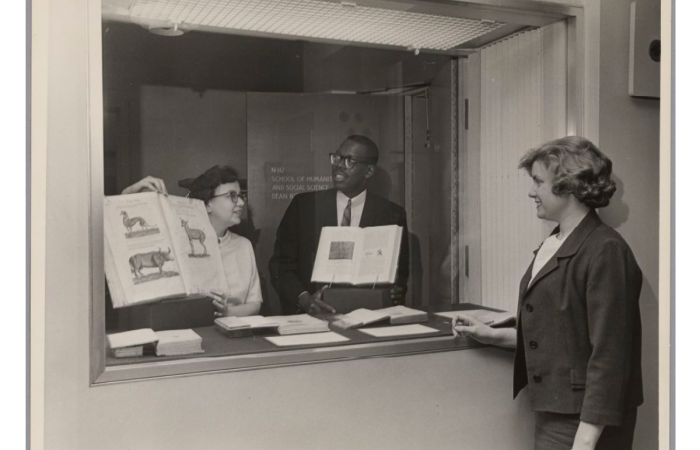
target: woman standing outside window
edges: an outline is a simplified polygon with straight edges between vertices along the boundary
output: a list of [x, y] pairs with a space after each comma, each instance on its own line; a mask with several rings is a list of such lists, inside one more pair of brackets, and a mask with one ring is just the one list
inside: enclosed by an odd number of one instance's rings
[[603, 223], [595, 209], [607, 206], [616, 189], [612, 176], [612, 163], [592, 142], [580, 137], [567, 137], [552, 141], [527, 153], [520, 161], [519, 168], [527, 170], [534, 182], [528, 196], [535, 201], [538, 218], [559, 224], [540, 246], [520, 285], [517, 329], [492, 329], [469, 317], [457, 316], [453, 322], [454, 335], [469, 336], [483, 343], [516, 348], [514, 375], [514, 396], [527, 385], [532, 407], [536, 415], [535, 450], [631, 449], [638, 406], [643, 403], [641, 369], [641, 322], [639, 304], [642, 276], [631, 249], [617, 232]]

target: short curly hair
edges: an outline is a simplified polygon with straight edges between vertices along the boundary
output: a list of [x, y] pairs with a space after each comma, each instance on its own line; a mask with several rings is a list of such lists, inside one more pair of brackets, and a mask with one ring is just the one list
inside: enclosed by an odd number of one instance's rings
[[198, 199], [208, 203], [213, 197], [216, 190], [220, 185], [239, 181], [239, 177], [237, 172], [232, 166], [226, 166], [216, 165], [207, 170], [195, 179], [190, 188], [188, 197]]
[[579, 136], [568, 136], [545, 143], [539, 148], [531, 149], [521, 158], [518, 168], [527, 170], [530, 175], [535, 161], [541, 161], [547, 170], [553, 174], [552, 191], [555, 195], [573, 194], [575, 198], [589, 208], [599, 208], [607, 206], [616, 189], [616, 183], [611, 179], [612, 173], [612, 161], [607, 157], [591, 142], [587, 139]]

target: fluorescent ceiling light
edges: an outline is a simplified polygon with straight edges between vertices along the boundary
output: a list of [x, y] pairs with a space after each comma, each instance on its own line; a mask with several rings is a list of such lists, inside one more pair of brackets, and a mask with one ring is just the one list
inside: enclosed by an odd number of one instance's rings
[[318, 0], [136, 0], [129, 10], [131, 21], [146, 26], [157, 24], [178, 24], [182, 28], [195, 29], [199, 27], [221, 28], [289, 37], [317, 39], [394, 46], [416, 49], [449, 50], [499, 28], [505, 24], [497, 22], [455, 17], [451, 17], [356, 5], [348, 2], [333, 2]]

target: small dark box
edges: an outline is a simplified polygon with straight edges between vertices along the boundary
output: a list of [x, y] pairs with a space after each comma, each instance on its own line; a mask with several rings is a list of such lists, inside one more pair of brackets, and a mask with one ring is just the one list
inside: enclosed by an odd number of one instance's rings
[[184, 298], [165, 300], [159, 302], [132, 306], [128, 308], [130, 317], [130, 329], [150, 328], [155, 331], [193, 328], [213, 325], [215, 310], [211, 298], [198, 296], [193, 298]]
[[336, 312], [341, 314], [345, 314], [360, 308], [375, 310], [392, 306], [391, 293], [391, 288], [379, 288], [375, 289], [367, 288], [330, 288], [323, 292], [323, 301], [335, 308]]

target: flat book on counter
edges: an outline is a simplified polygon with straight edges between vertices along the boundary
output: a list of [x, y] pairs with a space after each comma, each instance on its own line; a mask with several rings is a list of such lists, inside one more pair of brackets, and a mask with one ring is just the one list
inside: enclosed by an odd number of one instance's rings
[[112, 350], [112, 355], [116, 358], [125, 358], [143, 356], [144, 352], [144, 345], [139, 345], [141, 346], [130, 347]]
[[107, 334], [107, 340], [108, 346], [113, 356], [119, 358], [139, 356], [143, 355], [144, 346], [149, 345], [155, 345], [159, 338], [152, 329], [144, 328], [119, 333]]
[[323, 227], [321, 233], [311, 281], [321, 283], [360, 285], [394, 284], [398, 266], [402, 227], [395, 225], [382, 226], [361, 228], [357, 227]]
[[453, 311], [436, 313], [437, 316], [452, 319], [458, 315], [467, 316], [475, 319], [493, 328], [500, 327], [516, 326], [516, 317], [514, 313], [506, 311], [494, 311], [482, 309], [471, 309], [473, 310]]
[[273, 329], [280, 335], [287, 335], [309, 333], [325, 332], [329, 331], [328, 323], [307, 314], [298, 314], [300, 315], [280, 316], [272, 316], [268, 317], [258, 316], [237, 317], [233, 316], [219, 318], [214, 321], [216, 329], [230, 337], [243, 337], [251, 335], [254, 330]]
[[326, 319], [335, 326], [344, 329], [350, 329], [357, 328], [368, 325], [387, 321], [391, 324], [408, 324], [424, 322], [428, 321], [428, 315], [426, 312], [399, 305], [392, 307], [374, 310], [365, 309], [363, 308], [357, 309], [347, 314], [334, 315], [330, 316]]
[[114, 308], [118, 308], [170, 298], [207, 295], [212, 290], [230, 292], [223, 267], [216, 233], [209, 220], [204, 203], [200, 200], [150, 192], [127, 195], [109, 196], [104, 198], [104, 226], [105, 272]]
[[175, 330], [169, 330], [154, 332], [152, 329], [144, 328], [129, 331], [111, 334], [107, 335], [108, 346], [114, 357], [119, 358], [140, 356], [144, 355], [144, 346], [154, 346], [156, 356], [165, 356], [195, 354], [204, 352], [201, 346], [202, 338], [191, 329]]
[[169, 330], [159, 331], [155, 333], [158, 338], [156, 349], [156, 356], [169, 356], [205, 353], [201, 346], [202, 342], [202, 338], [195, 332], [191, 329], [184, 329], [182, 330]]

